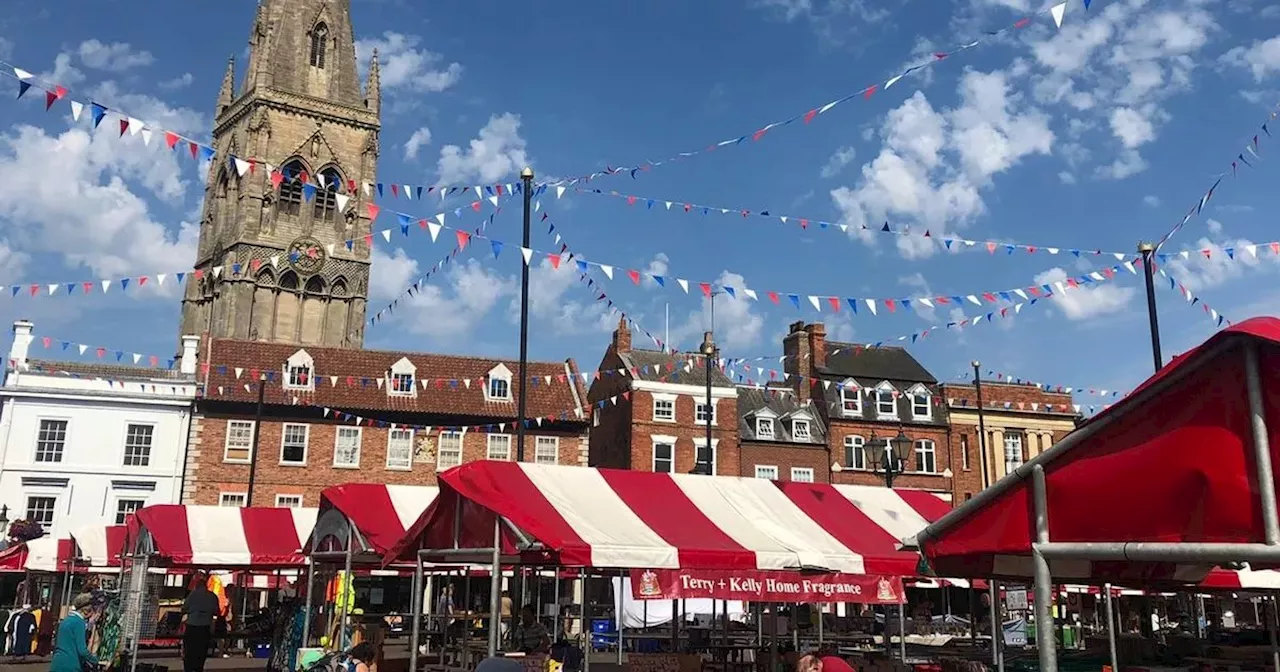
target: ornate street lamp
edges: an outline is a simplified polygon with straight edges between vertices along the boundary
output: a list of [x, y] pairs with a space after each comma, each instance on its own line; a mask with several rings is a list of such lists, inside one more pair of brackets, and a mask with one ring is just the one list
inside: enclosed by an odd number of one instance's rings
[[911, 445], [911, 440], [900, 427], [897, 436], [880, 441], [873, 432], [867, 444], [871, 465], [875, 472], [883, 476], [886, 486], [891, 488], [896, 477], [905, 472], [906, 458]]
[[[711, 331], [706, 331], [704, 335], [704, 339], [699, 349], [704, 359], [706, 377], [705, 381], [706, 387], [705, 412], [706, 428], [706, 450], [709, 460], [713, 459], [714, 453], [712, 449], [713, 444], [712, 421], [714, 410], [712, 394], [712, 363], [718, 359], [718, 351]], [[709, 475], [713, 474], [713, 467], [710, 461], [702, 463], [698, 461], [695, 447], [695, 465], [692, 473], [698, 474]]]

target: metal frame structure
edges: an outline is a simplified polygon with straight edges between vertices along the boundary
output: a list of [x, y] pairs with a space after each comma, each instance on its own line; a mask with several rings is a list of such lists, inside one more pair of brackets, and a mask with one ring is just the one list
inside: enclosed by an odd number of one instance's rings
[[[1080, 445], [1125, 414], [1118, 409], [1085, 425], [920, 532], [904, 546], [919, 548], [924, 540], [934, 538], [1028, 478], [1031, 482], [1035, 529], [1031, 549], [1033, 565], [1037, 643], [1040, 671], [1058, 672], [1055, 629], [1044, 626], [1053, 622], [1051, 608], [1053, 582], [1049, 561], [1077, 560], [1100, 561], [1139, 561], [1206, 564], [1220, 564], [1241, 561], [1280, 563], [1280, 531], [1260, 366], [1259, 345], [1244, 335], [1228, 337], [1198, 355], [1198, 361], [1190, 362], [1139, 390], [1126, 401], [1123, 406], [1133, 406], [1159, 395], [1199, 369], [1201, 364], [1219, 356], [1237, 354], [1244, 358], [1247, 394], [1251, 423], [1256, 482], [1260, 496], [1264, 535], [1264, 543], [1162, 543], [1117, 541], [1105, 542], [1055, 542], [1050, 539], [1045, 466]], [[1267, 620], [1272, 634], [1272, 664], [1280, 670], [1280, 647], [1275, 642], [1275, 617]], [[1113, 669], [1117, 669], [1114, 626], [1108, 632]], [[1108, 626], [1115, 625], [1110, 608], [1110, 590], [1107, 586]]]

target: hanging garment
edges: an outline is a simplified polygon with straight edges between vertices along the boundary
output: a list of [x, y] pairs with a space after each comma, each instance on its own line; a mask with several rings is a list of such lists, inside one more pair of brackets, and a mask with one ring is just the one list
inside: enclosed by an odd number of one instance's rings
[[34, 636], [36, 629], [36, 618], [32, 612], [24, 610], [17, 615], [12, 636], [13, 640], [11, 655], [20, 657], [29, 655], [33, 652]]
[[51, 609], [43, 609], [39, 612], [35, 648], [34, 654], [38, 656], [47, 656], [51, 654], [53, 650], [54, 631], [57, 624], [57, 620]]
[[18, 618], [22, 612], [18, 610], [10, 612], [5, 621], [2, 646], [0, 646], [0, 653], [11, 656], [15, 654], [14, 644], [13, 640]]

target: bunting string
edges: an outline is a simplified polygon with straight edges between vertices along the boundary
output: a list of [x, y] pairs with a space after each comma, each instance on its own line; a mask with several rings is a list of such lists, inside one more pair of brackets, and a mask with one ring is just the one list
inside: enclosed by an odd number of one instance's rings
[[[761, 218], [776, 220], [785, 225], [795, 225], [805, 230], [811, 228], [847, 233], [850, 227], [843, 223], [790, 215], [773, 214], [770, 210], [755, 210], [748, 208], [729, 208], [636, 195], [593, 188], [574, 187], [574, 193], [601, 195], [624, 201], [629, 206], [643, 204], [646, 211], [652, 211], [656, 205], [661, 205], [663, 210], [705, 215], [714, 214], [736, 216], [746, 219]], [[922, 238], [939, 244], [949, 251], [979, 247], [994, 255], [998, 250], [1012, 256], [1015, 252], [1038, 253], [1057, 255], [1064, 252], [1076, 257], [1089, 256], [1112, 256], [1120, 260], [1132, 254], [1125, 252], [1108, 252], [1098, 249], [1068, 248], [1064, 247], [990, 240], [971, 240], [952, 236], [936, 236], [926, 227], [923, 232], [912, 231], [910, 225], [900, 225], [894, 229], [886, 220], [881, 227], [860, 225], [857, 230], [887, 234], [901, 237]], [[557, 200], [569, 190], [564, 186], [555, 186]]]
[[[210, 144], [145, 121], [118, 108], [97, 102], [87, 97], [77, 100], [71, 97], [75, 92], [64, 86], [39, 79], [32, 71], [0, 59], [0, 75], [16, 80], [18, 86], [17, 99], [21, 100], [32, 88], [44, 93], [45, 111], [49, 111], [60, 101], [67, 100], [74, 121], [79, 122], [87, 109], [95, 131], [106, 120], [114, 121], [107, 126], [118, 127], [119, 136], [141, 137], [147, 147], [159, 135], [171, 151], [188, 153], [193, 161], [214, 161], [217, 150]], [[510, 192], [513, 184], [469, 185], [412, 185], [399, 182], [363, 182], [366, 198], [376, 191], [380, 197], [387, 190], [395, 197], [423, 199], [423, 194], [437, 196], [442, 200], [450, 195], [474, 192], [478, 200], [482, 193], [499, 193], [503, 187]], [[265, 167], [268, 173], [277, 173], [276, 166], [259, 158], [227, 154], [226, 163], [242, 177], [248, 172], [257, 172], [258, 166]], [[356, 183], [325, 185], [319, 182], [319, 176], [312, 176], [317, 178], [315, 185], [348, 190], [343, 193], [349, 196], [356, 194]], [[309, 184], [313, 183], [305, 177], [301, 181]]]
[[1234, 323], [1195, 295], [1180, 282], [1166, 272], [1163, 267], [1157, 266], [1156, 269], [1159, 274], [1168, 281], [1170, 289], [1178, 291], [1188, 305], [1200, 305], [1205, 315], [1214, 323], [1216, 327], [1229, 326]]
[[[160, 363], [164, 363], [163, 369], [172, 369], [177, 361], [171, 356], [160, 356], [117, 349], [105, 346], [86, 344], [73, 340], [47, 336], [34, 336], [34, 341], [40, 344], [43, 349], [85, 357], [90, 356], [98, 360], [105, 360], [116, 363], [156, 369], [160, 369]], [[38, 367], [34, 365], [26, 365], [32, 370], [39, 370], [55, 373], [66, 373], [57, 369], [56, 364], [46, 361]], [[11, 369], [17, 367], [18, 363], [11, 359], [7, 361]]]
[[[1230, 176], [1235, 179], [1241, 166], [1254, 167], [1245, 154], [1260, 162], [1260, 139], [1272, 137], [1268, 125], [1275, 120], [1280, 112], [1280, 103], [1273, 106], [1266, 119], [1253, 134], [1236, 156], [1230, 162]], [[1162, 247], [1195, 216], [1199, 215], [1212, 197], [1216, 189], [1228, 174], [1224, 172], [1217, 175], [1214, 182], [1185, 215], [1181, 220], [1162, 236], [1156, 246], [1157, 254]]]
[[[1113, 398], [1126, 396], [1129, 392], [1125, 391], [1087, 386], [1074, 386], [1054, 385], [1016, 376], [1013, 374], [987, 369], [983, 380], [984, 384], [988, 382], [1001, 383], [1007, 385], [1019, 385], [1037, 388], [1045, 392], [1093, 396], [1105, 398]], [[967, 371], [956, 376], [956, 379], [967, 382], [973, 379], [972, 373]]]
[[[934, 52], [917, 63], [886, 79], [872, 83], [858, 90], [784, 119], [765, 124], [750, 132], [711, 143], [700, 149], [676, 153], [663, 160], [653, 160], [630, 166], [607, 165], [602, 169], [576, 177], [564, 179], [553, 183], [571, 185], [605, 176], [628, 174], [634, 179], [638, 173], [652, 170], [661, 166], [709, 154], [732, 147], [759, 142], [772, 131], [798, 124], [805, 126], [839, 106], [858, 99], [869, 100], [877, 93], [889, 89], [905, 77], [924, 70], [1030, 25], [1033, 21], [1048, 16], [1057, 28], [1061, 29], [1068, 3], [1060, 2], [1040, 11], [1026, 15], [1012, 23], [996, 30], [987, 30], [975, 39], [958, 45], [947, 51]], [[1089, 10], [1092, 0], [1082, 0], [1085, 10]]]

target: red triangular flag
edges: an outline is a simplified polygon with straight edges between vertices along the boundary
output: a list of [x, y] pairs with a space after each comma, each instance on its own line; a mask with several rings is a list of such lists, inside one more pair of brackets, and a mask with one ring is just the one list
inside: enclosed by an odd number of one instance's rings
[[379, 213], [381, 208], [375, 204], [371, 203], [366, 204], [367, 209], [368, 217], [371, 223], [376, 219]]
[[481, 201], [474, 201], [471, 206], [474, 212], [480, 212], [482, 205]]
[[123, 118], [119, 120], [120, 137], [122, 137], [127, 131], [129, 127], [129, 122], [127, 118]]
[[561, 256], [558, 254], [548, 254], [548, 259], [552, 265], [553, 269], [558, 270], [560, 266], [561, 260]]
[[701, 289], [704, 296], [709, 297], [711, 296], [711, 285], [708, 283], [702, 282], [704, 283], [698, 283]]
[[640, 275], [638, 271], [634, 270], [629, 270], [628, 275], [634, 284], [638, 285], [640, 282]]
[[188, 141], [188, 146], [190, 154], [192, 159], [196, 159], [198, 155], [199, 150], [199, 146], [194, 142]]
[[170, 131], [165, 131], [165, 141], [169, 149], [174, 150], [179, 139], [178, 135]]

